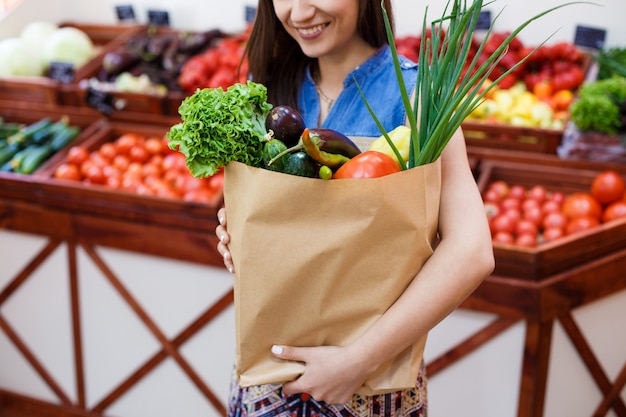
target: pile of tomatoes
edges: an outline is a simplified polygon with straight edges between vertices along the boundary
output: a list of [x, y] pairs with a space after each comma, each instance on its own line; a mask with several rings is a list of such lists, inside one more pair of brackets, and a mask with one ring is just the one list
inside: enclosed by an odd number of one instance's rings
[[499, 180], [492, 181], [482, 195], [494, 243], [512, 244], [523, 247], [535, 247], [539, 244], [591, 229], [605, 223], [626, 217], [626, 203], [625, 180], [620, 174], [611, 169], [597, 174], [588, 190], [567, 194], [557, 191], [550, 192], [543, 185], [535, 185], [529, 188]]
[[111, 141], [102, 143], [97, 149], [91, 150], [81, 145], [75, 145], [68, 150], [67, 160], [58, 166], [53, 174], [56, 179], [75, 181], [79, 181], [85, 184], [94, 184], [118, 190], [144, 195], [217, 205], [221, 200], [223, 188], [223, 171], [208, 178], [194, 178], [186, 166], [184, 154], [168, 149], [166, 137], [147, 136], [135, 133], [123, 133]]

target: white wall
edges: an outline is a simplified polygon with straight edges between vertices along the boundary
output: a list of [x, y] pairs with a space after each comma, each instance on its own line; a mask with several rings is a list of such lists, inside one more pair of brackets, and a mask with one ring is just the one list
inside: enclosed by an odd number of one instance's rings
[[[226, 2], [219, 0], [178, 0], [174, 2], [166, 0], [23, 0], [23, 4], [0, 22], [0, 38], [16, 33], [26, 22], [37, 19], [48, 19], [59, 22], [64, 21], [75, 21], [83, 23], [97, 23], [112, 24], [117, 22], [114, 7], [121, 4], [132, 4], [139, 21], [145, 24], [147, 9], [166, 10], [170, 13], [171, 24], [174, 28], [197, 30], [216, 28], [228, 31], [239, 31], [245, 26], [244, 9], [246, 5], [252, 6], [256, 5], [256, 0], [230, 0]], [[573, 41], [576, 24], [608, 29], [606, 46], [626, 46], [626, 27], [623, 23], [626, 12], [626, 2], [622, 0], [597, 0], [594, 4], [580, 4], [569, 6], [544, 17], [527, 28], [521, 35], [521, 39], [527, 44], [537, 44], [557, 30], [552, 40]], [[510, 30], [540, 11], [566, 2], [566, 0], [496, 0], [494, 4], [487, 7], [494, 15], [502, 10], [502, 15], [496, 23], [495, 30]], [[396, 16], [398, 36], [419, 33], [423, 19], [425, 7], [429, 5], [428, 18], [432, 20], [440, 15], [447, 0], [433, 0], [429, 3], [413, 0], [393, 0]]]

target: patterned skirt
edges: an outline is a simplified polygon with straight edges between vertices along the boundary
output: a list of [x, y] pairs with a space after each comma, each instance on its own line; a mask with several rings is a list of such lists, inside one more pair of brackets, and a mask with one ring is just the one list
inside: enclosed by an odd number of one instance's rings
[[234, 372], [230, 392], [228, 416], [233, 417], [427, 417], [427, 388], [424, 364], [422, 365], [414, 388], [395, 392], [371, 396], [364, 396], [355, 394], [349, 402], [344, 404], [327, 404], [316, 400], [306, 394], [300, 394], [284, 397], [282, 393], [282, 386], [271, 384], [248, 387], [240, 387]]

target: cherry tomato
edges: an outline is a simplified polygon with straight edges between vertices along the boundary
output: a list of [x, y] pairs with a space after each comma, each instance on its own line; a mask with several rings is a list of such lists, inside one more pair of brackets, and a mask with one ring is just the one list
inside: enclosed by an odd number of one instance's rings
[[488, 190], [492, 190], [495, 191], [500, 200], [501, 200], [508, 196], [510, 191], [510, 187], [509, 186], [505, 181], [501, 180], [497, 180], [493, 182], [488, 186]]
[[523, 186], [519, 185], [512, 185], [509, 190], [509, 197], [514, 198], [515, 198], [521, 201], [522, 200], [526, 197], [526, 190]]
[[68, 151], [67, 158], [68, 162], [73, 164], [79, 167], [83, 162], [89, 158], [89, 151], [85, 147], [77, 145], [78, 146], [72, 146]]
[[495, 234], [492, 240], [496, 243], [512, 244], [514, 243], [514, 239], [513, 234], [508, 232], [502, 231], [500, 231]]
[[561, 238], [565, 235], [564, 230], [563, 228], [558, 228], [554, 227], [554, 228], [545, 228], [542, 234], [542, 242], [550, 242]]
[[531, 221], [523, 219], [520, 219], [516, 225], [515, 234], [519, 236], [527, 234], [531, 235], [535, 237], [538, 235], [539, 231], [538, 225]]
[[533, 206], [535, 207], [531, 207], [528, 209], [523, 211], [522, 216], [523, 219], [530, 221], [536, 225], [540, 225], [543, 219], [543, 214], [540, 207], [538, 206]]
[[498, 232], [505, 232], [510, 234], [514, 233], [516, 225], [516, 220], [504, 214], [501, 214], [495, 217], [494, 217], [491, 223], [492, 229], [494, 233], [494, 237]]
[[372, 178], [384, 176], [401, 171], [395, 160], [386, 154], [380, 152], [368, 150], [357, 155], [344, 164], [333, 174], [333, 179], [360, 178]]
[[537, 245], [537, 236], [529, 233], [525, 233], [517, 236], [514, 241], [514, 244], [518, 246], [525, 247], [536, 247]]
[[623, 199], [626, 185], [624, 180], [620, 174], [611, 170], [600, 172], [593, 180], [591, 187], [591, 193], [601, 204], [606, 205]]
[[82, 176], [79, 170], [78, 166], [73, 163], [63, 163], [57, 167], [54, 173], [54, 177], [57, 179], [76, 181], [80, 181]]
[[545, 229], [549, 229], [553, 228], [564, 229], [568, 222], [567, 217], [560, 212], [552, 212], [545, 215], [542, 222], [542, 227]]
[[536, 185], [532, 187], [531, 187], [529, 191], [528, 192], [528, 198], [531, 199], [535, 200], [541, 204], [542, 203], [546, 200], [547, 196], [547, 191], [545, 187], [541, 185]]

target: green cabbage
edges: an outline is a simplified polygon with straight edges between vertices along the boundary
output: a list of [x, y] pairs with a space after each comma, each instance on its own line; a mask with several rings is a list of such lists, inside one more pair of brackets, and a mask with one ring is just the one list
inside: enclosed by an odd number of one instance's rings
[[86, 33], [79, 29], [74, 27], [69, 26], [60, 28], [53, 33], [43, 46], [41, 53], [46, 66], [53, 62], [63, 62], [73, 64], [75, 68], [82, 66], [95, 55], [95, 47], [92, 41]]
[[42, 66], [38, 58], [24, 43], [20, 38], [13, 37], [0, 40], [0, 76], [37, 76], [42, 74]]
[[186, 164], [193, 176], [198, 177], [211, 176], [232, 161], [237, 161], [253, 167], [262, 167], [262, 152], [266, 134], [265, 121], [272, 106], [267, 100], [267, 88], [263, 85], [249, 81], [245, 84], [238, 83], [231, 86], [225, 91], [221, 88], [211, 88], [199, 89], [180, 104], [179, 111], [183, 122], [173, 125], [167, 134], [170, 148], [185, 154]]

